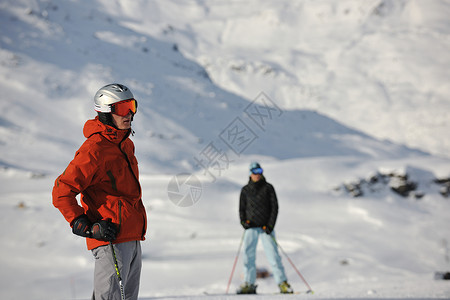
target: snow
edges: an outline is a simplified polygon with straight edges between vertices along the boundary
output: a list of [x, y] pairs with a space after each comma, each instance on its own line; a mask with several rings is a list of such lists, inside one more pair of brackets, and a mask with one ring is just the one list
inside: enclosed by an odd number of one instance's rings
[[[94, 261], [83, 240], [72, 234], [69, 226], [51, 203], [51, 191], [55, 178], [63, 171], [84, 139], [82, 132], [83, 123], [94, 116], [92, 97], [100, 86], [117, 81], [129, 86], [140, 103], [133, 127], [148, 222], [148, 239], [144, 242], [140, 299], [427, 299], [450, 298], [450, 282], [434, 279], [434, 272], [450, 271], [449, 250], [450, 201], [439, 194], [441, 187], [432, 180], [450, 177], [449, 100], [450, 3], [446, 1], [229, 1], [105, 1], [7, 0], [0, 2], [0, 154], [0, 265], [0, 298], [5, 299], [90, 299]], [[314, 290], [314, 295], [306, 294], [307, 289], [284, 255], [283, 260], [290, 283], [300, 295], [278, 295], [273, 278], [257, 280], [259, 296], [224, 295], [242, 233], [238, 218], [239, 189], [248, 181], [248, 163], [257, 160], [262, 164], [268, 181], [274, 185], [279, 199], [280, 211], [276, 228], [277, 240]], [[386, 185], [377, 185], [356, 199], [336, 187], [369, 177], [378, 172], [407, 173], [425, 196], [419, 199], [397, 195]], [[201, 183], [201, 189], [192, 190], [195, 202], [191, 207], [176, 206], [170, 199], [171, 181], [182, 173], [195, 176]], [[231, 283], [231, 294], [243, 282], [241, 258]], [[232, 130], [246, 128], [246, 136], [236, 142]], [[262, 249], [258, 248], [258, 266], [268, 268]], [[211, 154], [220, 159], [205, 169]], [[186, 186], [182, 186], [180, 194], [187, 194]]]

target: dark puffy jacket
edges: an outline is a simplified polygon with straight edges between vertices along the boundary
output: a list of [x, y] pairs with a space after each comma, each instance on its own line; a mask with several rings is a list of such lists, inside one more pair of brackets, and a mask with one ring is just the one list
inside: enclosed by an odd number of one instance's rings
[[278, 203], [275, 191], [272, 185], [266, 181], [263, 176], [258, 182], [254, 182], [250, 179], [248, 184], [241, 189], [239, 211], [240, 215], [241, 225], [250, 220], [249, 227], [258, 227], [267, 226], [271, 229], [273, 229], [276, 222], [278, 211]]

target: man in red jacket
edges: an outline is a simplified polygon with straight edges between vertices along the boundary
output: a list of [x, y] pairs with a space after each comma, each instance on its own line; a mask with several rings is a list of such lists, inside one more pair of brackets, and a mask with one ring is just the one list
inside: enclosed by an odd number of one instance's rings
[[[72, 228], [72, 233], [86, 238], [88, 250], [92, 250], [95, 260], [94, 289], [92, 299], [121, 299], [121, 294], [115, 263], [116, 257], [126, 299], [138, 299], [141, 268], [141, 250], [140, 241], [145, 239], [147, 221], [146, 212], [141, 198], [142, 194], [139, 178], [138, 165], [134, 153], [134, 143], [128, 138], [132, 132], [131, 123], [137, 110], [137, 102], [129, 89], [122, 84], [110, 84], [101, 88], [94, 97], [95, 109], [98, 114], [97, 118], [86, 121], [83, 132], [87, 139], [79, 149], [65, 171], [56, 179], [52, 194], [54, 206], [59, 209]], [[81, 207], [76, 198], [80, 194]]]

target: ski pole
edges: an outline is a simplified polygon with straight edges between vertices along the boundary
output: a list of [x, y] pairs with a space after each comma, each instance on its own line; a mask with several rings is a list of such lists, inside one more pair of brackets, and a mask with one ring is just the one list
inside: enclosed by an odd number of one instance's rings
[[306, 292], [312, 294], [314, 293], [311, 288], [310, 286], [300, 272], [296, 267], [290, 258], [287, 254], [279, 244], [276, 240], [274, 236], [271, 233], [271, 236], [273, 240], [277, 246], [282, 252], [285, 255], [289, 262], [292, 266], [296, 272], [305, 284], [309, 290]]
[[110, 241], [109, 243], [110, 247], [112, 252], [113, 258], [114, 263], [116, 272], [118, 279], [120, 289], [121, 297], [122, 300], [125, 300], [124, 289], [122, 279], [120, 274], [119, 269], [115, 252], [113, 245]]
[[241, 238], [239, 246], [234, 262], [230, 276], [227, 287], [226, 292], [227, 295], [229, 290], [230, 285], [235, 269], [240, 252], [242, 245], [245, 233], [245, 231], [244, 231]]

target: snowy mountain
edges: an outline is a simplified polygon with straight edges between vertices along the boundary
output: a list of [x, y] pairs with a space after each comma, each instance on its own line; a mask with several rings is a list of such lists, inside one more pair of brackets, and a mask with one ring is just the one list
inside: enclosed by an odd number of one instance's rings
[[[447, 112], [450, 108], [448, 99], [449, 91], [448, 78], [450, 78], [448, 49], [450, 45], [448, 29], [450, 8], [447, 1], [351, 1], [270, 1], [252, 0], [243, 4], [239, 2], [192, 3], [159, 5], [153, 2], [137, 1], [135, 6], [145, 8], [138, 11], [131, 6], [123, 12], [131, 21], [121, 23], [126, 27], [143, 34], [149, 34], [177, 45], [179, 50], [187, 57], [196, 61], [204, 67], [213, 81], [226, 90], [233, 92], [251, 100], [262, 90], [285, 110], [303, 109], [316, 110], [351, 127], [356, 128], [372, 136], [398, 142], [436, 154], [448, 156], [449, 142], [445, 137], [449, 127]], [[118, 10], [110, 5], [107, 10], [118, 17]], [[125, 0], [114, 2], [126, 8], [129, 3]]]
[[[259, 160], [269, 182], [274, 184], [281, 205], [276, 229], [279, 242], [315, 290], [315, 295], [294, 295], [300, 298], [449, 298], [450, 284], [434, 279], [434, 271], [449, 271], [449, 204], [436, 180], [450, 178], [449, 139], [449, 91], [450, 5], [449, 1], [213, 1], [105, 1], [7, 0], [0, 2], [0, 109], [0, 148], [1, 262], [3, 270], [0, 281], [1, 299], [89, 299], [92, 287], [93, 260], [82, 239], [72, 235], [69, 226], [51, 203], [52, 181], [62, 172], [84, 139], [82, 132], [83, 123], [94, 116], [92, 96], [102, 85], [116, 81], [128, 85], [140, 104], [133, 125], [149, 226], [147, 241], [143, 242], [144, 265], [141, 283], [141, 299], [228, 299], [223, 295], [242, 231], [238, 221], [237, 208], [240, 187], [246, 183], [249, 161]], [[363, 197], [355, 198], [336, 188], [379, 172], [407, 173], [423, 197], [398, 196], [387, 186], [371, 185]], [[201, 197], [190, 207], [175, 206], [170, 200], [170, 182], [179, 173], [194, 174], [201, 182]], [[272, 278], [258, 281], [258, 292], [271, 295], [266, 299], [286, 299], [272, 294], [277, 288]], [[307, 290], [284, 257], [289, 279], [296, 291]], [[232, 281], [232, 291], [242, 282], [240, 265]], [[259, 252], [258, 261], [262, 267], [268, 264]], [[208, 162], [211, 153], [222, 159]]]

